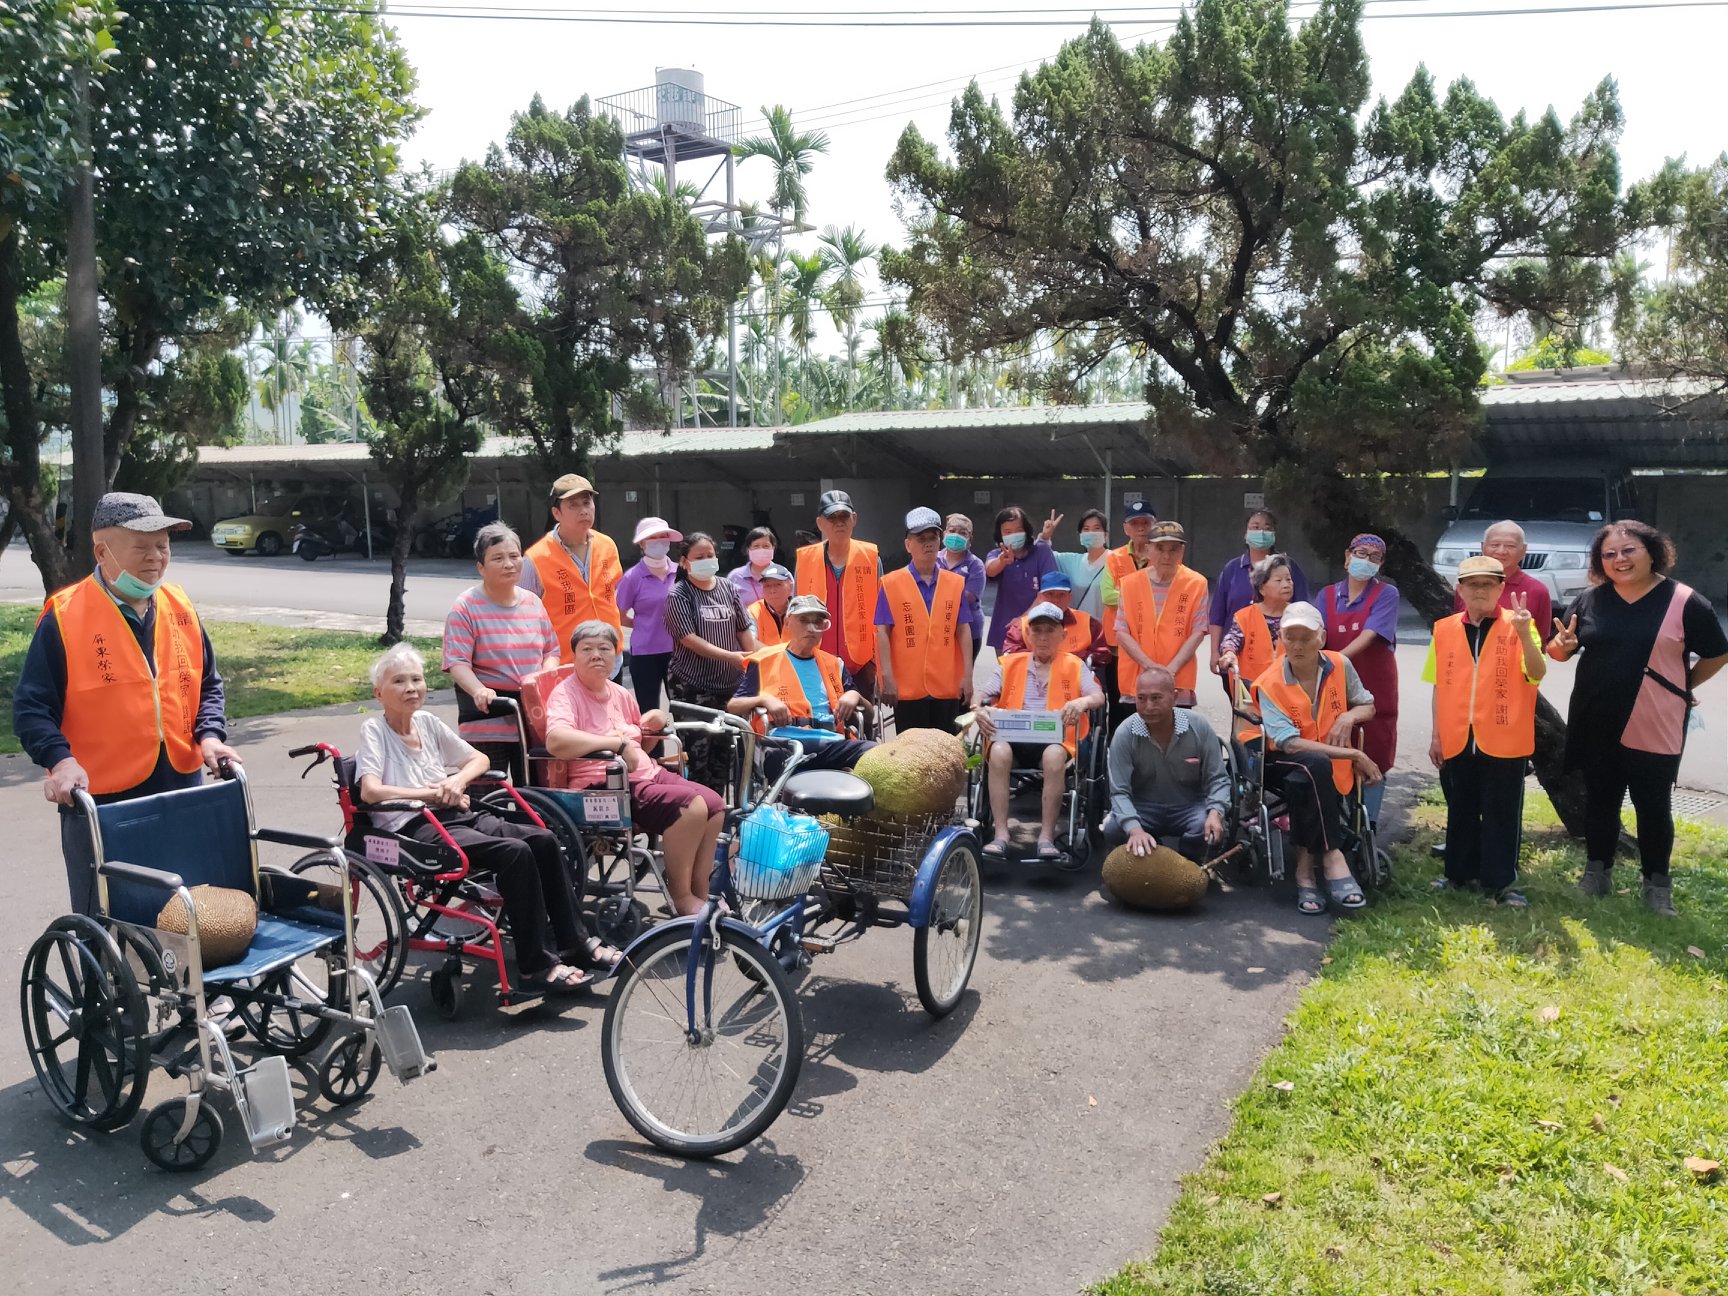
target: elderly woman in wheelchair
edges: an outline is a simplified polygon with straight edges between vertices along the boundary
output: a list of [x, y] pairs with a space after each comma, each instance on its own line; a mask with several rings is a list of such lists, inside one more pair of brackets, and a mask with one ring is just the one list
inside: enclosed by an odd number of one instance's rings
[[1296, 868], [1297, 908], [1305, 914], [1322, 914], [1330, 903], [1346, 910], [1362, 909], [1367, 901], [1344, 853], [1346, 830], [1345, 799], [1382, 780], [1380, 768], [1353, 743], [1356, 730], [1375, 714], [1374, 699], [1347, 658], [1322, 648], [1326, 631], [1318, 609], [1301, 601], [1286, 608], [1279, 627], [1284, 653], [1253, 684], [1267, 744], [1265, 780], [1285, 801], [1298, 856]]
[[410, 645], [399, 644], [375, 661], [370, 675], [384, 714], [364, 721], [355, 760], [360, 794], [376, 827], [430, 844], [452, 842], [467, 856], [472, 868], [492, 874], [509, 924], [519, 971], [527, 988], [550, 993], [571, 993], [592, 979], [577, 963], [593, 963], [596, 943], [581, 920], [577, 898], [554, 835], [542, 827], [506, 821], [472, 802], [468, 786], [490, 771], [489, 758], [463, 740], [441, 720], [423, 709], [426, 693], [423, 658]]
[[[725, 804], [717, 793], [662, 766], [648, 753], [672, 727], [671, 716], [659, 709], [642, 714], [633, 694], [611, 680], [620, 646], [617, 631], [605, 621], [591, 620], [577, 625], [570, 636], [576, 669], [552, 691], [545, 704], [546, 749], [556, 758], [571, 761], [570, 787], [600, 784], [606, 777], [605, 756], [623, 762], [634, 824], [640, 829], [660, 834], [668, 899], [679, 915], [699, 913], [708, 899], [709, 866], [724, 820]], [[600, 957], [616, 959], [616, 952], [602, 949]]]

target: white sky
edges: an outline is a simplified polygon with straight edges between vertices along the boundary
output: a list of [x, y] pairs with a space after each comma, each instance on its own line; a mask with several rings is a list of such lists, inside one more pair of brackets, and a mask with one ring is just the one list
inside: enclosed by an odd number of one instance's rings
[[[1071, 27], [954, 28], [925, 30], [603, 25], [391, 16], [420, 78], [419, 101], [431, 111], [408, 146], [408, 156], [443, 169], [482, 155], [537, 90], [553, 107], [651, 85], [657, 66], [689, 66], [704, 72], [708, 95], [744, 106], [747, 134], [761, 126], [755, 115], [763, 104], [786, 104], [800, 127], [828, 130], [832, 146], [808, 180], [813, 226], [857, 224], [876, 242], [903, 238], [882, 172], [902, 128], [913, 120], [928, 137], [943, 137], [951, 98], [967, 74], [1005, 66], [1032, 66], [1085, 26], [1079, 14]], [[1685, 154], [1696, 164], [1728, 147], [1720, 100], [1721, 51], [1728, 46], [1728, 9], [1700, 8], [1564, 15], [1370, 20], [1363, 24], [1377, 94], [1395, 95], [1422, 61], [1442, 86], [1467, 75], [1509, 115], [1521, 107], [1534, 115], [1553, 105], [1565, 120], [1603, 75], [1616, 77], [1627, 124], [1620, 149], [1624, 180], [1643, 178], [1670, 156]], [[863, 8], [869, 0], [811, 0], [802, 8], [783, 0], [645, 0], [640, 9], [813, 11]], [[1495, 0], [1405, 0], [1368, 5], [1369, 14], [1494, 6]], [[740, 167], [740, 198], [763, 198], [768, 188], [767, 162], [753, 161]], [[1008, 69], [980, 77], [984, 90], [1010, 100], [1017, 73]], [[1027, 8], [1037, 0], [938, 0], [946, 8]], [[835, 109], [829, 105], [940, 80], [944, 85]], [[1156, 18], [1117, 24], [1123, 38], [1149, 30]], [[1499, 0], [1503, 8], [1559, 3], [1564, 0]], [[903, 0], [875, 0], [884, 9], [914, 9]], [[575, 0], [536, 0], [539, 4], [581, 7]], [[1047, 0], [1060, 8], [1080, 0]]]

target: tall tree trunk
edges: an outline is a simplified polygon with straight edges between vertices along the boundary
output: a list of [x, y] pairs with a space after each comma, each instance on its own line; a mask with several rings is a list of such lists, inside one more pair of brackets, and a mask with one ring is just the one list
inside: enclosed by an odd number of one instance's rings
[[72, 570], [79, 575], [90, 571], [93, 564], [90, 522], [107, 485], [102, 408], [101, 333], [98, 299], [94, 180], [90, 159], [89, 74], [81, 70], [74, 73], [75, 120], [81, 154], [67, 187], [68, 212], [65, 301], [73, 458], [73, 495], [69, 536], [73, 541]]
[[148, 375], [150, 365], [158, 359], [162, 341], [153, 331], [125, 334], [121, 350], [125, 369], [115, 377], [113, 385], [114, 406], [104, 431], [103, 470], [104, 490], [110, 489], [117, 476], [123, 456], [136, 432], [142, 405], [142, 386]]
[[19, 306], [23, 295], [18, 232], [15, 226], [0, 241], [0, 398], [6, 415], [9, 462], [0, 465], [0, 486], [4, 487], [13, 521], [25, 534], [47, 594], [71, 583], [72, 574], [65, 552], [45, 512], [40, 483], [40, 426], [37, 416], [32, 379], [19, 325]]
[[396, 529], [391, 548], [391, 580], [386, 613], [386, 628], [379, 640], [380, 644], [387, 647], [402, 640], [405, 633], [405, 594], [408, 557], [411, 551], [414, 527], [418, 514], [418, 484], [399, 484], [400, 500], [396, 515]]

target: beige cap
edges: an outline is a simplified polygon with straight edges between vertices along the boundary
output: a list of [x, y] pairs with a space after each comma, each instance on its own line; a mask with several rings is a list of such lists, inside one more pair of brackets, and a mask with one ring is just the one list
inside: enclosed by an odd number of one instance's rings
[[1503, 582], [1506, 578], [1503, 565], [1498, 559], [1485, 555], [1476, 555], [1464, 559], [1459, 565], [1457, 577], [1460, 582], [1468, 578], [1489, 577]]
[[579, 494], [588, 493], [597, 496], [597, 492], [591, 482], [586, 477], [573, 473], [561, 475], [551, 486], [551, 500], [555, 503]]

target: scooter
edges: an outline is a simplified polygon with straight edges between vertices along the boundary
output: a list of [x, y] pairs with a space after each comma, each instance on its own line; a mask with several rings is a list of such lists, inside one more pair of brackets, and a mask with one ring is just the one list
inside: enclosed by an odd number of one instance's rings
[[291, 533], [292, 551], [306, 562], [314, 562], [322, 556], [333, 555], [340, 551], [338, 545], [318, 530], [307, 524], [302, 523], [295, 526]]

